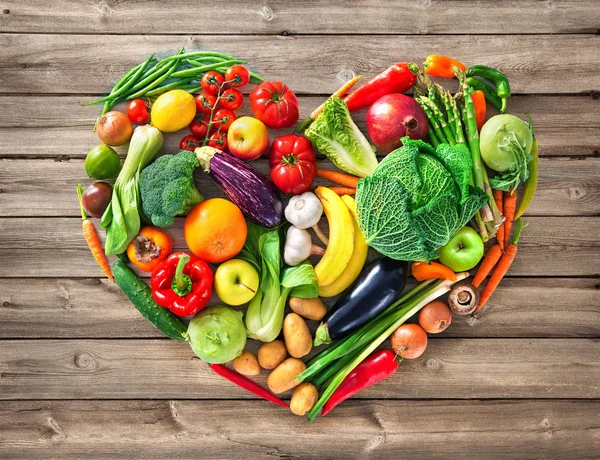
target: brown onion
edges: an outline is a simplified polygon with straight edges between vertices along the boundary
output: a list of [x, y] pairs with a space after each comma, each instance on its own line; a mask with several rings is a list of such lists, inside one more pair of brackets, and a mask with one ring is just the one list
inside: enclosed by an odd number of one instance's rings
[[391, 345], [395, 353], [406, 359], [415, 359], [422, 355], [426, 348], [427, 344], [427, 336], [425, 330], [417, 324], [403, 324], [391, 335]]
[[428, 333], [435, 334], [442, 332], [451, 324], [452, 318], [452, 312], [448, 306], [442, 301], [433, 301], [426, 305], [420, 312], [418, 318], [419, 325]]
[[98, 136], [103, 143], [112, 146], [119, 146], [128, 142], [132, 136], [133, 132], [133, 127], [126, 114], [116, 111], [111, 111], [102, 116], [99, 121], [97, 127]]

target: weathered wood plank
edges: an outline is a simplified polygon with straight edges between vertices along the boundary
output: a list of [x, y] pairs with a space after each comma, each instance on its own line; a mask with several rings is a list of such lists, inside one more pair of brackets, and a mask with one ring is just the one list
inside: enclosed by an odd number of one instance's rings
[[[60, 161], [49, 159], [0, 159], [0, 216], [80, 216], [74, 185], [81, 182], [84, 186], [90, 183], [83, 166], [83, 160], [79, 159]], [[600, 214], [600, 158], [541, 158], [539, 186], [528, 214], [536, 216], [596, 216]], [[195, 174], [197, 186], [206, 198], [226, 196], [203, 172], [199, 171]], [[269, 169], [267, 160], [263, 158], [252, 164], [264, 174], [268, 175]], [[333, 164], [325, 159], [319, 161], [319, 167], [330, 169], [334, 168]], [[332, 185], [330, 182], [317, 178], [315, 185]]]
[[266, 402], [250, 401], [223, 402], [213, 401], [25, 401], [0, 403], [0, 442], [5, 456], [12, 458], [185, 458], [232, 458], [247, 459], [298, 458], [358, 459], [367, 458], [393, 458], [401, 452], [404, 458], [458, 459], [513, 458], [591, 459], [597, 457], [599, 443], [600, 402], [593, 401], [347, 401], [324, 418], [310, 423]]
[[[160, 399], [181, 398], [188, 399], [255, 398], [244, 390], [225, 383], [195, 356], [187, 343], [167, 340], [83, 340], [2, 340], [3, 351], [0, 355], [0, 399]], [[430, 339], [426, 353], [418, 359], [403, 362], [400, 370], [393, 376], [361, 392], [359, 398], [415, 399], [530, 398], [551, 399], [556, 398], [600, 398], [600, 341], [596, 339], [447, 339], [438, 337]], [[249, 340], [248, 349], [256, 351], [259, 342]], [[267, 375], [266, 371], [255, 379], [265, 385]]]
[[284, 80], [295, 92], [328, 94], [334, 91], [353, 74], [374, 75], [398, 60], [421, 62], [430, 53], [440, 52], [465, 60], [467, 64], [484, 63], [504, 71], [509, 78], [514, 93], [576, 93], [600, 90], [600, 76], [596, 71], [600, 63], [600, 54], [595, 52], [600, 45], [600, 35], [434, 36], [211, 36], [112, 35], [108, 36], [87, 35], [2, 34], [0, 40], [0, 91], [4, 93], [76, 93], [93, 94], [105, 91], [129, 69], [153, 52], [166, 53], [173, 52], [185, 45], [187, 49], [217, 49], [247, 60], [252, 68], [269, 80]]
[[[0, 338], [156, 338], [163, 337], [137, 311], [115, 285], [107, 280], [89, 279], [30, 279], [3, 279], [0, 285]], [[598, 293], [599, 280], [562, 278], [556, 279], [525, 278], [513, 279], [508, 278], [503, 281], [486, 308], [473, 318], [455, 316], [451, 327], [443, 333], [443, 337], [600, 337], [600, 297]], [[214, 295], [211, 304], [221, 303]], [[326, 303], [332, 304], [335, 299], [325, 299]], [[311, 327], [316, 327], [316, 322], [310, 322]]]
[[1, 32], [72, 33], [207, 34], [240, 33], [249, 34], [310, 33], [333, 34], [439, 34], [467, 33], [488, 34], [553, 33], [596, 33], [600, 19], [597, 8], [582, 0], [549, 2], [501, 0], [490, 3], [483, 0], [453, 2], [451, 9], [441, 2], [403, 2], [400, 9], [397, 4], [379, 0], [362, 3], [358, 15], [356, 5], [340, 0], [318, 3], [303, 1], [272, 0], [268, 2], [235, 0], [224, 4], [204, 5], [201, 14], [205, 17], [225, 17], [227, 21], [206, 20], [190, 22], [189, 17], [197, 17], [199, 12], [193, 3], [178, 0], [137, 2], [97, 3], [89, 0], [74, 2], [66, 0], [43, 2], [32, 0], [6, 0], [3, 5], [9, 12], [4, 14], [0, 27]]
[[[97, 135], [90, 130], [99, 111], [99, 107], [81, 107], [79, 103], [91, 101], [90, 97], [64, 96], [0, 96], [0, 135], [2, 139], [0, 146], [0, 157], [56, 157], [63, 156], [83, 158], [89, 149], [98, 143]], [[541, 144], [540, 156], [597, 155], [600, 148], [600, 100], [589, 96], [524, 96], [516, 95], [509, 100], [509, 112], [525, 119], [529, 113], [534, 121], [536, 134]], [[301, 120], [307, 117], [325, 98], [321, 96], [299, 96]], [[187, 133], [183, 131], [166, 135], [164, 151], [170, 152], [177, 151], [180, 138]], [[353, 115], [359, 127], [366, 133], [364, 111]], [[239, 116], [252, 114], [247, 100], [239, 112]], [[271, 131], [271, 139], [292, 130]], [[31, 136], [31, 129], [35, 129], [36, 136]], [[495, 113], [490, 106], [490, 115]], [[121, 104], [117, 109], [124, 109]], [[126, 149], [120, 149], [124, 154]]]

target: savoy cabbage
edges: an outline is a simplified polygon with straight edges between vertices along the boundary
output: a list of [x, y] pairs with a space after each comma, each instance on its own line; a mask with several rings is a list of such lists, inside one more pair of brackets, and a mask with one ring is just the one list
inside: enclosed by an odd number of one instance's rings
[[382, 254], [398, 260], [429, 261], [438, 257], [436, 249], [448, 243], [449, 239], [473, 217], [477, 211], [487, 203], [488, 199], [484, 192], [472, 186], [472, 162], [469, 148], [464, 144], [450, 145], [442, 144], [436, 149], [424, 142], [406, 137], [402, 139], [403, 146], [389, 154], [377, 167], [370, 176], [361, 179], [358, 183], [356, 195], [358, 221], [368, 244]]

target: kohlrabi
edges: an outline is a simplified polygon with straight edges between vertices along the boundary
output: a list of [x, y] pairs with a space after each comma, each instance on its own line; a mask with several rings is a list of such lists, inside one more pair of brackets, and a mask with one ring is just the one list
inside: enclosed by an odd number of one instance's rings
[[517, 187], [521, 181], [527, 180], [529, 174], [527, 166], [532, 158], [530, 154], [533, 142], [533, 135], [528, 125], [521, 119], [513, 115], [503, 114], [491, 117], [482, 127], [480, 135], [480, 146], [481, 156], [485, 164], [491, 169], [500, 174], [489, 180], [493, 188], [507, 191]]

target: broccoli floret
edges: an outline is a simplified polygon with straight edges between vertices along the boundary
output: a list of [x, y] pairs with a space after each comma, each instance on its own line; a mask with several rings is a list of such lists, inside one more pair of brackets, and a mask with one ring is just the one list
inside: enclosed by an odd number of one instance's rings
[[159, 157], [151, 164], [142, 170], [139, 180], [143, 214], [148, 218], [158, 227], [165, 227], [173, 224], [175, 216], [187, 214], [194, 206], [202, 201], [203, 197], [194, 185], [193, 174], [195, 168], [199, 166], [198, 160], [193, 152], [184, 150], [176, 154], [169, 154]]

